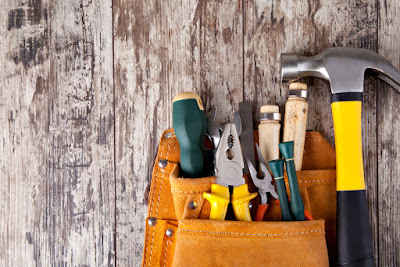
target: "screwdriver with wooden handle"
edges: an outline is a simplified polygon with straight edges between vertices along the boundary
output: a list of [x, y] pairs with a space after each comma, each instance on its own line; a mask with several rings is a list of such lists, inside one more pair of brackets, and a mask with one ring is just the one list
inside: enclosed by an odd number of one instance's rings
[[283, 142], [294, 141], [294, 164], [296, 167], [296, 171], [300, 171], [302, 167], [306, 129], [308, 109], [307, 94], [307, 84], [303, 83], [296, 82], [289, 85], [289, 96], [287, 101], [285, 105], [285, 109], [283, 131]]
[[[258, 129], [259, 131], [259, 147], [265, 161], [266, 162], [279, 158], [279, 149], [278, 145], [280, 141], [280, 132], [281, 124], [280, 126], [281, 115], [279, 112], [279, 106], [275, 105], [265, 105], [260, 108], [259, 121]], [[271, 170], [270, 166], [267, 167]]]
[[180, 146], [180, 164], [184, 177], [201, 177], [204, 172], [207, 157], [206, 156], [206, 152], [204, 146], [204, 142], [207, 125], [203, 106], [200, 98], [195, 92], [184, 92], [177, 95], [173, 100], [173, 127]]

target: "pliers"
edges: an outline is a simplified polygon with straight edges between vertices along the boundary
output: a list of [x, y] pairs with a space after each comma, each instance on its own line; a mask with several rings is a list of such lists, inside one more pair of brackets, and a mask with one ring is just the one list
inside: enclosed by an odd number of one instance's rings
[[263, 221], [264, 216], [269, 206], [268, 201], [268, 193], [276, 199], [279, 199], [278, 195], [272, 182], [272, 177], [267, 167], [258, 145], [256, 143], [256, 148], [258, 156], [260, 168], [262, 174], [262, 178], [260, 180], [257, 176], [257, 171], [249, 159], [246, 158], [251, 178], [254, 184], [258, 189], [258, 192], [261, 197], [261, 202], [257, 210], [255, 221]]
[[[216, 176], [215, 184], [212, 184], [210, 193], [207, 192], [203, 193], [203, 197], [211, 203], [210, 219], [219, 220], [224, 220], [226, 215], [229, 204], [231, 201], [236, 220], [241, 221], [251, 221], [251, 218], [249, 206], [249, 201], [257, 196], [257, 193], [250, 193], [243, 177], [243, 172], [244, 164], [241, 147], [237, 131], [234, 123], [226, 123], [223, 132], [216, 154], [215, 162]], [[232, 198], [230, 195], [229, 186], [233, 187]]]

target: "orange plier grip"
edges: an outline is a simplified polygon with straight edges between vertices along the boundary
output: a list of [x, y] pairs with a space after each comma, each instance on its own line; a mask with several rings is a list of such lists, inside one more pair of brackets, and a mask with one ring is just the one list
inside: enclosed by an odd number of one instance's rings
[[269, 204], [260, 204], [257, 209], [256, 218], [255, 216], [255, 221], [263, 221], [264, 217], [265, 214], [268, 208]]

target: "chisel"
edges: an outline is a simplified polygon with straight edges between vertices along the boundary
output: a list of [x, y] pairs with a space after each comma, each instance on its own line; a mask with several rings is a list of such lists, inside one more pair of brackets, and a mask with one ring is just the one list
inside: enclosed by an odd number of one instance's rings
[[308, 109], [307, 94], [307, 85], [303, 83], [296, 82], [289, 85], [289, 96], [287, 101], [285, 105], [285, 109], [283, 131], [283, 142], [294, 141], [294, 162], [297, 171], [300, 171], [302, 167], [306, 129]]
[[185, 92], [177, 95], [173, 100], [173, 127], [180, 146], [180, 164], [184, 177], [202, 177], [202, 176], [206, 162], [206, 152], [204, 146], [204, 141], [207, 125], [203, 106], [200, 98], [195, 92]]
[[267, 105], [261, 107], [259, 117], [259, 123], [258, 127], [259, 133], [259, 147], [265, 161], [268, 162], [275, 159], [279, 158], [279, 149], [278, 145], [280, 141], [280, 132], [281, 124], [280, 126], [281, 115], [279, 112], [279, 106], [275, 105]]

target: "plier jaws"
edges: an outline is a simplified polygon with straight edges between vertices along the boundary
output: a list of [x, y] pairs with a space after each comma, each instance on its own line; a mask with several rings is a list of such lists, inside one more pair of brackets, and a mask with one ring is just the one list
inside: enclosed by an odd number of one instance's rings
[[[250, 193], [243, 177], [243, 173], [244, 163], [238, 134], [234, 123], [226, 123], [223, 132], [216, 154], [216, 182], [211, 187], [211, 192], [203, 194], [204, 198], [208, 200], [211, 204], [210, 219], [220, 220], [224, 220], [227, 212], [228, 205], [231, 201], [236, 219], [242, 221], [251, 221], [251, 218], [249, 206], [249, 201], [257, 196], [257, 193]], [[233, 192], [230, 197], [229, 186], [233, 186]]]
[[256, 148], [260, 165], [260, 169], [262, 174], [262, 178], [260, 180], [257, 175], [258, 173], [254, 166], [249, 159], [246, 158], [247, 164], [249, 169], [250, 175], [254, 184], [258, 188], [258, 192], [261, 198], [261, 202], [258, 208], [256, 217], [256, 221], [262, 221], [269, 204], [268, 203], [268, 192], [274, 199], [279, 199], [279, 197], [272, 182], [272, 177], [266, 165], [263, 157], [259, 148], [256, 143]]
[[221, 142], [218, 147], [216, 154], [216, 169], [217, 179], [216, 183], [224, 186], [228, 186], [230, 185], [236, 187], [244, 184], [245, 180], [243, 177], [243, 173], [244, 163], [241, 148], [237, 131], [234, 123], [226, 123], [224, 129], [223, 134], [221, 138]]

